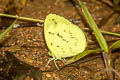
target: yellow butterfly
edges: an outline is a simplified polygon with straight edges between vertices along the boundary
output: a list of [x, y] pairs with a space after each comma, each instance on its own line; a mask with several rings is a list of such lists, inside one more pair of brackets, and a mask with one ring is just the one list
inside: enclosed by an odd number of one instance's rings
[[47, 46], [49, 50], [48, 54], [53, 57], [53, 58], [48, 61], [47, 65], [48, 65], [50, 61], [54, 60], [55, 66], [59, 69], [57, 65], [56, 64], [55, 60], [61, 59], [59, 60], [66, 58], [66, 57], [70, 57], [78, 54], [84, 51], [87, 45], [87, 40], [85, 35], [83, 31], [76, 25], [75, 25], [68, 20], [63, 17], [59, 16], [55, 14], [49, 14], [46, 18], [44, 24], [44, 35]]

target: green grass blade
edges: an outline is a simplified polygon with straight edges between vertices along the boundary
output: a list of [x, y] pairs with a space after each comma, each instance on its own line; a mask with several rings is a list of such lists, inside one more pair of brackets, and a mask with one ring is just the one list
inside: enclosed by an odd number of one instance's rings
[[108, 52], [108, 47], [106, 42], [102, 34], [94, 21], [88, 10], [84, 4], [79, 0], [78, 0], [80, 4], [80, 5], [82, 8], [83, 14], [84, 12], [85, 17], [87, 20], [89, 24], [91, 29], [92, 29], [99, 44], [102, 50], [104, 50], [107, 54]]
[[9, 31], [12, 30], [13, 27], [17, 20], [15, 20], [5, 31], [0, 34], [0, 40], [2, 40]]
[[120, 33], [110, 32], [105, 31], [101, 31], [101, 33], [113, 36], [120, 37]]
[[[120, 37], [120, 33], [111, 32], [100, 30], [102, 34], [107, 34], [105, 35], [113, 36]], [[84, 30], [89, 31], [91, 29], [87, 28], [81, 28]]]
[[44, 20], [34, 19], [32, 18], [22, 17], [14, 15], [7, 14], [1, 13], [0, 12], [0, 16], [5, 17], [13, 18], [16, 19], [29, 21], [38, 22], [44, 22]]
[[119, 40], [115, 42], [109, 47], [113, 49], [120, 48], [120, 40]]
[[94, 50], [87, 50], [83, 52], [78, 54], [79, 55], [76, 55], [73, 57], [68, 61], [67, 61], [66, 65], [69, 64], [70, 64], [78, 60], [79, 60], [87, 55], [91, 53], [96, 53], [101, 51], [101, 49], [96, 49]]

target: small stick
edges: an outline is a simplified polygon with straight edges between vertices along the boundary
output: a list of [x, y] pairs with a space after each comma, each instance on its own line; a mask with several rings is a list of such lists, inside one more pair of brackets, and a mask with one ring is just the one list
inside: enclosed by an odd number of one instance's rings
[[113, 80], [113, 74], [111, 68], [111, 55], [109, 53], [108, 56], [104, 50], [102, 53], [102, 54], [105, 66], [107, 75], [108, 76], [108, 80]]

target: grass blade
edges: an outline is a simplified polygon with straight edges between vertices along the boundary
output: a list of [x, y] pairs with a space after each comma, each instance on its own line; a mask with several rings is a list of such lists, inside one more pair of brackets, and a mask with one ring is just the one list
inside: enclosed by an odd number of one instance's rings
[[80, 5], [82, 8], [83, 14], [84, 12], [85, 17], [87, 20], [89, 24], [91, 29], [92, 29], [99, 44], [102, 50], [104, 50], [107, 54], [108, 52], [108, 47], [106, 42], [102, 34], [94, 21], [88, 10], [84, 4], [79, 0], [78, 0], [80, 4]]
[[113, 49], [120, 48], [120, 40], [119, 40], [115, 42], [109, 47]]
[[0, 34], [0, 40], [2, 40], [9, 31], [12, 30], [13, 27], [17, 20], [15, 20], [5, 31]]
[[73, 57], [68, 61], [67, 61], [66, 65], [69, 64], [70, 64], [82, 58], [91, 53], [96, 53], [101, 51], [101, 49], [96, 49], [94, 50], [87, 50], [83, 52], [78, 54], [79, 55], [76, 55]]
[[0, 13], [0, 16], [4, 17], [13, 18], [21, 20], [31, 21], [36, 22], [44, 22], [44, 20], [35, 19], [31, 18], [23, 17], [12, 15], [8, 14]]

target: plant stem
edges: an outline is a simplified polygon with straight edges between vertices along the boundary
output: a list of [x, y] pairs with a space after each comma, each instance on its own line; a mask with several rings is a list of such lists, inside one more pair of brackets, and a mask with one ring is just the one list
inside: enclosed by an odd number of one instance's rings
[[31, 21], [36, 22], [44, 22], [44, 20], [34, 19], [32, 18], [22, 17], [15, 15], [17, 16], [13, 15], [12, 15], [0, 13], [0, 16], [5, 17], [13, 18], [21, 20]]
[[111, 69], [112, 67], [111, 54], [110, 52], [110, 54], [106, 54], [106, 52], [104, 50], [102, 53], [105, 66], [107, 75], [108, 76], [108, 80], [113, 80], [113, 74]]
[[[103, 34], [105, 34], [115, 36], [120, 37], [120, 34], [119, 33], [111, 32], [100, 30]], [[90, 30], [89, 28], [83, 28], [83, 30], [91, 31]]]
[[120, 34], [118, 33], [109, 32], [105, 31], [101, 31], [102, 33], [111, 35], [118, 36], [120, 37]]

